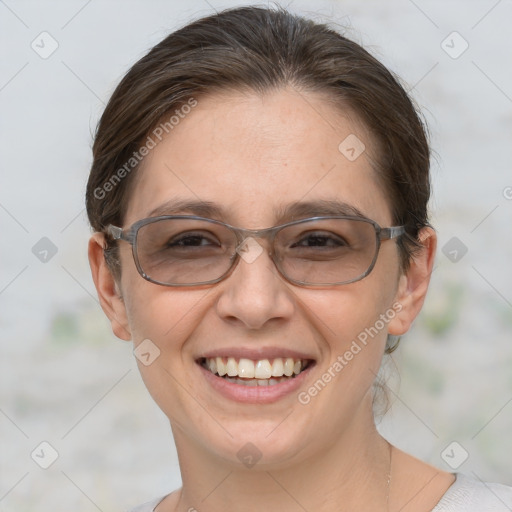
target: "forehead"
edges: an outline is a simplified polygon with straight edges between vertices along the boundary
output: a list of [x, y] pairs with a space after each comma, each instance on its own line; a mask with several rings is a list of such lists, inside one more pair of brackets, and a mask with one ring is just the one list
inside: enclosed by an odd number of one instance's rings
[[342, 112], [322, 95], [288, 89], [264, 93], [223, 92], [198, 98], [197, 105], [186, 114], [182, 114], [169, 132], [146, 156], [135, 180], [126, 215], [125, 226], [145, 217], [167, 213], [178, 213], [171, 203], [203, 202], [216, 205], [224, 220], [235, 225], [258, 228], [275, 224], [277, 216], [291, 204], [342, 203], [383, 224], [390, 223], [390, 210], [383, 191], [370, 163], [371, 141], [366, 130], [350, 111]]

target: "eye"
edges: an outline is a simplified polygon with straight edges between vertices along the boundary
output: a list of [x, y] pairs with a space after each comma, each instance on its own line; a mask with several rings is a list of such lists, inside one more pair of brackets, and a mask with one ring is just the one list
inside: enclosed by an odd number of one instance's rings
[[291, 245], [292, 248], [297, 247], [302, 247], [300, 248], [308, 247], [312, 248], [316, 247], [337, 248], [348, 246], [347, 242], [342, 237], [331, 232], [311, 232], [300, 235], [299, 239]]
[[171, 238], [165, 243], [166, 248], [176, 248], [199, 247], [206, 247], [219, 246], [221, 245], [217, 238], [212, 233], [196, 232], [185, 232]]

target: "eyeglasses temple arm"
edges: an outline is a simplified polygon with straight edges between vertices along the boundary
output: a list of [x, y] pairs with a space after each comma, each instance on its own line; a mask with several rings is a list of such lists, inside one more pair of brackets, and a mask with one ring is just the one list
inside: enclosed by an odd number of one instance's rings
[[115, 241], [123, 238], [123, 232], [122, 228], [110, 224], [107, 228], [107, 233], [111, 235]]
[[380, 238], [383, 239], [393, 239], [405, 233], [405, 227], [403, 226], [393, 226], [395, 227], [383, 228], [381, 231]]

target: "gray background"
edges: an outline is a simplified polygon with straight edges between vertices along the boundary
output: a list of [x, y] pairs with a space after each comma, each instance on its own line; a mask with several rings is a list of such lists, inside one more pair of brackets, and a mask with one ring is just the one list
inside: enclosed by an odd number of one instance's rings
[[[83, 207], [92, 136], [105, 102], [128, 67], [173, 29], [215, 10], [247, 3], [215, 0], [173, 1], [0, 1], [0, 156], [0, 229], [0, 321], [2, 352], [0, 363], [0, 512], [49, 511], [71, 509], [83, 511], [123, 510], [134, 504], [174, 489], [181, 481], [168, 423], [142, 386], [130, 345], [115, 339], [99, 307], [89, 273], [86, 250], [89, 231]], [[395, 445], [442, 468], [475, 474], [482, 479], [512, 483], [512, 336], [512, 242], [511, 106], [512, 102], [512, 2], [504, 0], [456, 1], [393, 0], [385, 2], [353, 1], [295, 1], [287, 4], [291, 10], [331, 23], [368, 48], [402, 78], [428, 119], [434, 147], [432, 221], [439, 233], [440, 245], [430, 293], [421, 315], [396, 356], [389, 394], [395, 403], [378, 427]], [[51, 462], [52, 450], [39, 444], [48, 441], [59, 456], [47, 470], [39, 466]], [[54, 39], [59, 46], [49, 57], [49, 51]]]

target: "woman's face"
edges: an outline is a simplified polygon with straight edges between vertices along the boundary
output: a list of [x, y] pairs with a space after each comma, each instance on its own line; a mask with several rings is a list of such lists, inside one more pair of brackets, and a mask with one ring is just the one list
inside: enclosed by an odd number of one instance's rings
[[[334, 444], [345, 430], [356, 432], [372, 425], [371, 387], [379, 368], [387, 335], [397, 323], [401, 284], [398, 253], [395, 241], [384, 241], [374, 270], [365, 278], [352, 284], [328, 287], [298, 287], [281, 278], [265, 249], [254, 258], [241, 259], [228, 278], [214, 285], [185, 288], [164, 287], [144, 280], [136, 270], [129, 244], [120, 242], [122, 274], [118, 287], [123, 298], [115, 324], [116, 334], [132, 338], [136, 347], [148, 339], [161, 353], [150, 365], [137, 361], [150, 394], [170, 419], [178, 445], [185, 443], [206, 454], [239, 463], [246, 456], [262, 457], [258, 464], [299, 460]], [[372, 144], [359, 123], [335, 112], [331, 104], [317, 94], [282, 90], [264, 95], [228, 93], [199, 98], [198, 104], [148, 155], [134, 185], [123, 228], [149, 216], [168, 214], [205, 214], [203, 209], [173, 209], [173, 202], [207, 202], [216, 206], [215, 218], [241, 228], [267, 228], [293, 219], [283, 215], [287, 208], [307, 203], [305, 218], [324, 213], [314, 208], [317, 201], [335, 201], [357, 209], [383, 227], [392, 226], [390, 207], [368, 160]], [[308, 367], [295, 378], [280, 379], [273, 386], [244, 386], [215, 375], [201, 365], [205, 358], [242, 359], [269, 361], [279, 374], [279, 359], [308, 360]], [[339, 143], [355, 134], [367, 147], [355, 160], [361, 145], [354, 152]], [[257, 240], [266, 250], [265, 241]]]

